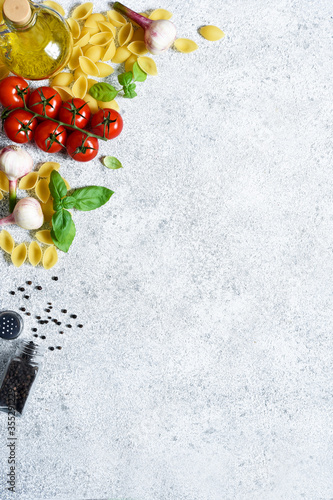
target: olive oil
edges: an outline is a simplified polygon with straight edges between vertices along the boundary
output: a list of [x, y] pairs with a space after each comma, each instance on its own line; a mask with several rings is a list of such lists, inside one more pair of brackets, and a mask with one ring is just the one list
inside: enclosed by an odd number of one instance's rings
[[[43, 5], [34, 4], [27, 0], [5, 0], [3, 7], [3, 17], [5, 24], [0, 26], [0, 56], [4, 64], [15, 74], [30, 80], [38, 80], [48, 78], [61, 71], [68, 62], [72, 48], [72, 37], [68, 25], [57, 12]], [[19, 8], [28, 6], [28, 10], [21, 9], [21, 19], [17, 18], [16, 10], [12, 13], [12, 2], [16, 2]], [[7, 1], [10, 7], [6, 8]]]

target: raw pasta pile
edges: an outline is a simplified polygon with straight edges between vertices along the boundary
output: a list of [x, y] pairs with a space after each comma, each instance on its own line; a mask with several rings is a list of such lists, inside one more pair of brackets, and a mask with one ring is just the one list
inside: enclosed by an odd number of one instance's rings
[[[131, 71], [135, 61], [146, 74], [154, 76], [158, 74], [156, 63], [152, 58], [146, 55], [148, 52], [144, 42], [144, 30], [133, 22], [128, 20], [115, 10], [109, 10], [105, 15], [101, 13], [93, 13], [93, 2], [87, 2], [76, 7], [67, 21], [72, 32], [74, 43], [72, 54], [67, 68], [73, 72], [63, 72], [55, 76], [51, 84], [59, 93], [64, 101], [74, 97], [82, 98], [87, 102], [92, 112], [96, 113], [99, 108], [111, 108], [119, 111], [119, 104], [114, 100], [108, 102], [98, 101], [88, 94], [90, 88], [97, 82], [94, 78], [103, 78], [110, 75], [115, 71], [111, 64], [120, 64], [124, 63], [125, 71]], [[178, 38], [174, 43], [174, 48], [180, 52], [189, 53], [198, 49], [198, 45], [192, 40], [184, 38]], [[215, 26], [203, 26], [199, 31], [202, 36], [208, 40], [213, 41], [221, 39], [225, 34]], [[160, 8], [155, 10], [148, 15], [142, 12], [141, 15], [153, 20], [168, 19], [172, 18], [172, 13], [164, 9]], [[63, 8], [58, 3], [48, 0], [43, 3], [58, 11], [61, 15], [65, 15]]]
[[[28, 258], [29, 262], [35, 267], [41, 262], [45, 269], [50, 269], [58, 262], [58, 256], [56, 248], [51, 237], [50, 230], [45, 229], [35, 232], [35, 239], [27, 247], [26, 243], [22, 243], [16, 246], [13, 238], [9, 232], [5, 230], [0, 231], [0, 247], [7, 253], [11, 255], [11, 261], [16, 267], [20, 267]], [[60, 164], [56, 162], [47, 162], [42, 165], [38, 171], [34, 171], [25, 176], [20, 182], [19, 189], [29, 191], [34, 189], [36, 196], [39, 198], [44, 216], [44, 222], [50, 223], [54, 213], [53, 206], [53, 200], [49, 188], [50, 177], [52, 170], [60, 170]], [[9, 192], [9, 187], [8, 180], [4, 173], [0, 170], [0, 201], [3, 197], [3, 192]], [[64, 179], [67, 189], [70, 189], [68, 182]]]

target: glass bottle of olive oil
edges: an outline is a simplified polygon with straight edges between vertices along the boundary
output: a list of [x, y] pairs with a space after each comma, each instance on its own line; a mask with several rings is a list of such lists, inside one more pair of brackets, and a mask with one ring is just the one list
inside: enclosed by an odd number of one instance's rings
[[15, 74], [30, 80], [39, 80], [51, 77], [63, 69], [70, 57], [72, 49], [72, 37], [67, 23], [58, 12], [46, 6], [32, 3], [28, 0], [4, 0], [2, 11], [4, 23], [0, 25], [0, 57], [9, 70]]

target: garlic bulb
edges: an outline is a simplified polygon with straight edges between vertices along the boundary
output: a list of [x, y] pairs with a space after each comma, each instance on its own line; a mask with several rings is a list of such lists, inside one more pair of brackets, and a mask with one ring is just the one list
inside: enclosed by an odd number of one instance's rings
[[41, 206], [39, 202], [36, 199], [27, 197], [23, 199], [19, 200], [14, 209], [13, 213], [6, 217], [0, 220], [0, 225], [12, 224], [16, 224], [24, 229], [31, 230], [40, 228], [44, 222], [44, 218]]
[[115, 2], [113, 6], [114, 9], [126, 15], [145, 30], [145, 36], [144, 40], [148, 51], [154, 55], [160, 54], [168, 49], [172, 45], [176, 38], [176, 29], [174, 24], [168, 20], [151, 20], [133, 11], [119, 2]]
[[18, 146], [12, 145], [13, 146], [8, 146], [0, 150], [0, 168], [6, 175], [9, 181], [9, 206], [10, 212], [13, 212], [16, 202], [16, 192], [18, 180], [28, 174], [33, 169], [33, 160], [29, 154]]

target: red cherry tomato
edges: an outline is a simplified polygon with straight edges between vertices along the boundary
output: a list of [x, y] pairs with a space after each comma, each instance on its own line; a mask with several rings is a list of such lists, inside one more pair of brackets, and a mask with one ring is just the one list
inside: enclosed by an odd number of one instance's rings
[[98, 139], [96, 138], [87, 136], [84, 132], [79, 131], [75, 131], [69, 135], [67, 142], [67, 151], [70, 156], [77, 161], [84, 162], [89, 161], [96, 157], [99, 147]]
[[100, 109], [97, 113], [93, 115], [91, 122], [92, 133], [108, 139], [112, 139], [118, 136], [121, 132], [123, 128], [123, 121], [121, 115], [116, 111], [112, 109], [106, 108], [104, 109]]
[[20, 108], [18, 108], [13, 111], [5, 118], [3, 127], [6, 134], [8, 138], [14, 142], [20, 143], [24, 143], [28, 142], [32, 140], [34, 135], [34, 131], [37, 125], [37, 121], [30, 112]]
[[67, 137], [67, 133], [64, 127], [52, 121], [45, 120], [38, 125], [35, 131], [35, 141], [37, 146], [42, 150], [48, 153], [55, 153], [60, 151], [65, 146]]
[[90, 108], [86, 102], [82, 99], [78, 98], [74, 98], [65, 102], [61, 105], [58, 117], [59, 121], [71, 125], [75, 125], [82, 129], [86, 127], [89, 121], [91, 114]]
[[0, 103], [6, 108], [12, 109], [15, 108], [24, 107], [24, 102], [27, 102], [29, 97], [30, 91], [28, 84], [23, 78], [16, 76], [10, 76], [1, 81], [0, 86]]
[[29, 97], [28, 106], [30, 110], [41, 115], [50, 117], [51, 118], [56, 118], [62, 103], [62, 100], [58, 92], [50, 87], [44, 86], [34, 90]]

